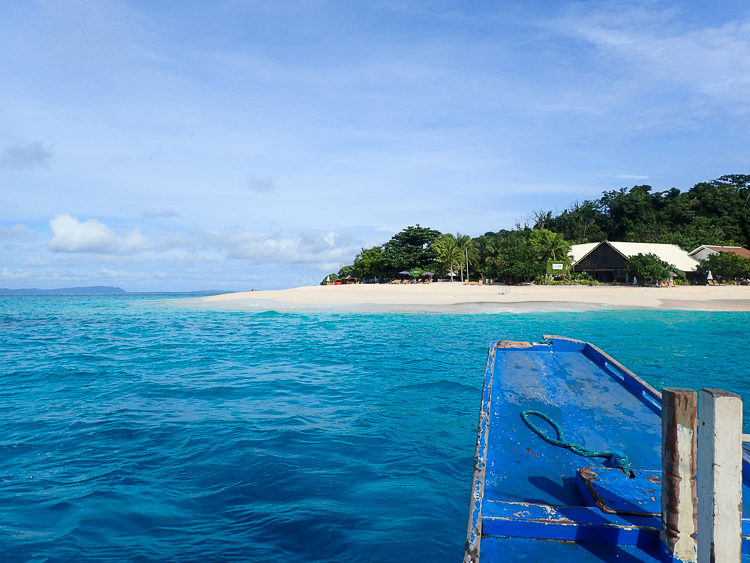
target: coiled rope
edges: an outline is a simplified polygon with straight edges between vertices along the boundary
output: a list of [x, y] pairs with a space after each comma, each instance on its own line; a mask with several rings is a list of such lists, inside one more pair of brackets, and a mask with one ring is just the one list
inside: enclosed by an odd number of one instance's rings
[[[562, 430], [558, 424], [546, 415], [537, 411], [529, 410], [521, 412], [521, 416], [526, 425], [542, 439], [552, 445], [569, 449], [571, 452], [584, 457], [601, 457], [609, 460], [612, 466], [621, 469], [627, 476], [630, 472], [630, 463], [628, 459], [624, 454], [614, 451], [595, 451], [569, 441], [565, 439]], [[551, 437], [547, 435], [529, 420], [529, 415], [534, 415], [544, 420], [552, 426], [555, 430], [557, 435], [557, 439]]]

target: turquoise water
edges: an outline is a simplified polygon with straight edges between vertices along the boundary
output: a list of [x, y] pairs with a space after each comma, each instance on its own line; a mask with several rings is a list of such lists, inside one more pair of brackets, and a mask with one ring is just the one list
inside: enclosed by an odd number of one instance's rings
[[591, 340], [655, 386], [720, 387], [750, 398], [750, 362], [747, 341], [750, 313], [638, 311], [470, 314], [361, 313], [338, 311], [209, 311], [153, 296], [0, 296], [0, 560], [13, 562], [112, 561], [373, 561], [460, 561], [463, 553], [480, 393], [488, 343], [494, 339], [539, 340], [543, 334], [557, 334]]

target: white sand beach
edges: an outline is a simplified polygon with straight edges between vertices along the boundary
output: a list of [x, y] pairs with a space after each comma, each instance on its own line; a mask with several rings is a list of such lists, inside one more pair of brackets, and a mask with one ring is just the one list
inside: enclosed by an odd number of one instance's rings
[[315, 307], [378, 308], [393, 309], [461, 307], [503, 309], [520, 309], [585, 310], [604, 307], [634, 309], [703, 310], [726, 311], [750, 311], [750, 286], [677, 286], [668, 288], [621, 286], [538, 286], [534, 285], [500, 286], [465, 285], [461, 283], [434, 283], [430, 284], [389, 285], [366, 284], [330, 286], [310, 286], [288, 289], [232, 293], [201, 298], [203, 303], [235, 308], [284, 306], [296, 308]]

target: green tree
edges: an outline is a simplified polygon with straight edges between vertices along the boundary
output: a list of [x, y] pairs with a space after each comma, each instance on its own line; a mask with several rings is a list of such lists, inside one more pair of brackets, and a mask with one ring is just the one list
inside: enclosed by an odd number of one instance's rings
[[601, 198], [593, 202], [584, 202], [583, 206], [576, 205], [549, 221], [550, 229], [561, 233], [569, 240], [580, 242], [592, 242], [605, 239], [615, 240], [677, 244], [685, 250], [691, 250], [702, 244], [735, 245], [747, 246], [750, 241], [750, 175], [727, 175], [712, 181], [699, 183], [684, 194], [675, 188], [662, 192], [651, 193], [652, 187], [643, 185], [604, 192]]
[[570, 245], [564, 238], [562, 234], [553, 232], [546, 229], [534, 229], [529, 235], [529, 240], [537, 252], [539, 261], [545, 264], [551, 260], [564, 262], [569, 265], [571, 259], [570, 254]]
[[347, 265], [342, 267], [339, 271], [337, 275], [338, 280], [342, 280], [349, 277], [354, 277], [354, 269], [352, 265]]
[[477, 259], [477, 270], [483, 278], [496, 278], [498, 273], [499, 257], [499, 241], [503, 238], [490, 234], [486, 234], [474, 240], [474, 247]]
[[750, 277], [750, 259], [745, 258], [730, 252], [720, 252], [710, 255], [707, 259], [702, 261], [697, 267], [697, 271], [705, 275], [711, 272], [713, 278], [723, 281], [745, 279]]
[[500, 274], [511, 281], [530, 281], [546, 272], [546, 264], [539, 261], [537, 251], [529, 240], [529, 235], [524, 232], [513, 232], [501, 240], [499, 253], [500, 269]]
[[468, 278], [468, 264], [476, 264], [476, 254], [471, 237], [457, 233], [455, 237], [456, 245], [461, 255], [461, 280], [464, 281], [464, 272], [465, 270]]
[[461, 267], [463, 257], [462, 252], [457, 245], [456, 238], [451, 234], [444, 234], [433, 242], [433, 249], [436, 253], [438, 262], [444, 266], [449, 271], [452, 282], [454, 277], [455, 269]]
[[383, 250], [381, 246], [376, 246], [369, 249], [362, 249], [360, 253], [356, 256], [353, 265], [353, 275], [358, 279], [362, 280], [376, 278], [380, 277], [385, 269], [385, 264], [383, 258]]
[[655, 283], [659, 281], [670, 279], [670, 272], [677, 270], [674, 266], [660, 259], [655, 254], [638, 254], [629, 258], [624, 269], [626, 273], [633, 276], [638, 280], [648, 283], [648, 282]]
[[406, 228], [392, 237], [383, 247], [382, 259], [386, 270], [393, 275], [402, 270], [410, 270], [414, 268], [426, 268], [437, 260], [437, 253], [431, 244], [442, 235], [439, 231], [423, 227], [418, 224]]
[[560, 214], [549, 221], [550, 230], [562, 234], [566, 240], [572, 241], [577, 244], [591, 242], [599, 242], [608, 238], [604, 230], [606, 226], [606, 216], [602, 213], [600, 203], [593, 201], [584, 201], [581, 205], [577, 201]]

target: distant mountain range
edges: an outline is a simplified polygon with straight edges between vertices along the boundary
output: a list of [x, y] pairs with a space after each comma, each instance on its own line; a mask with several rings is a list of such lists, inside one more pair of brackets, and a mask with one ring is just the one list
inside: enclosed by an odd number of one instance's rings
[[87, 287], [74, 287], [68, 288], [46, 289], [29, 288], [19, 289], [14, 289], [0, 288], [0, 294], [122, 294], [127, 293], [123, 288], [108, 286], [89, 286]]

